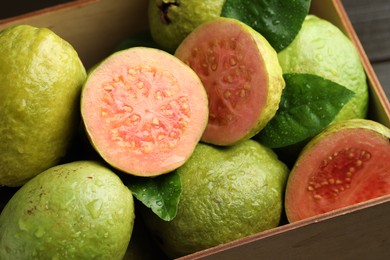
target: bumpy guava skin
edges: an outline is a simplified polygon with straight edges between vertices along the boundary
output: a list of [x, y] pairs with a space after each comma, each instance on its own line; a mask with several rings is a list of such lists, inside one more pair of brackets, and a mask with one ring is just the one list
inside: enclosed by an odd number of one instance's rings
[[75, 49], [67, 42], [50, 30], [45, 28], [38, 28], [26, 25], [20, 25], [0, 31], [0, 136], [0, 185], [13, 186], [20, 186], [37, 174], [59, 163], [66, 153], [71, 140], [77, 129], [79, 122], [79, 98], [82, 85], [86, 77], [86, 71]]
[[281, 216], [283, 200], [283, 193], [288, 173], [288, 169], [276, 156], [273, 151], [252, 140], [247, 140], [233, 146], [223, 148], [199, 143], [191, 158], [181, 167], [177, 170], [181, 178], [182, 184], [182, 192], [176, 217], [171, 221], [164, 221], [159, 218], [147, 208], [143, 212], [143, 219], [169, 257], [175, 258], [230, 241], [277, 226]]
[[104, 165], [93, 161], [77, 161], [71, 163], [55, 166], [38, 175], [29, 181], [18, 190], [8, 203], [0, 215], [0, 259], [118, 259], [122, 259], [125, 253], [131, 236], [134, 223], [134, 204], [131, 191], [123, 184], [119, 177]]
[[368, 106], [368, 88], [366, 76], [357, 50], [350, 39], [336, 26], [325, 20], [313, 15], [308, 15], [304, 21], [300, 31], [292, 43], [283, 50], [278, 53], [279, 62], [282, 67], [283, 73], [307, 73], [314, 74], [335, 82], [347, 88], [355, 93], [354, 97], [345, 105], [336, 117], [334, 121], [356, 118], [365, 118]]

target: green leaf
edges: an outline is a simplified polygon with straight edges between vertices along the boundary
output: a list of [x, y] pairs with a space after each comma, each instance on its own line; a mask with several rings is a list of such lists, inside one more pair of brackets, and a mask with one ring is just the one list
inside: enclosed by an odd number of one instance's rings
[[290, 44], [298, 33], [306, 16], [307, 16], [311, 2], [310, 0], [286, 0], [282, 1], [264, 0], [226, 0], [222, 9], [221, 16], [233, 18], [237, 19], [249, 25], [265, 37], [277, 52], [279, 52]]
[[162, 219], [166, 221], [172, 220], [176, 216], [178, 204], [180, 199], [181, 191], [181, 180], [179, 175], [175, 170], [173, 172], [155, 177], [133, 177], [128, 179], [125, 184], [132, 192], [135, 198], [140, 201], [146, 206], [150, 208], [154, 213]]
[[316, 75], [308, 74], [292, 74], [284, 74], [284, 78], [286, 82], [286, 86], [283, 91], [281, 100], [278, 111], [272, 120], [254, 138], [261, 143], [272, 148], [279, 148], [298, 143], [317, 134], [333, 121], [338, 113], [353, 96], [354, 92], [334, 82]]

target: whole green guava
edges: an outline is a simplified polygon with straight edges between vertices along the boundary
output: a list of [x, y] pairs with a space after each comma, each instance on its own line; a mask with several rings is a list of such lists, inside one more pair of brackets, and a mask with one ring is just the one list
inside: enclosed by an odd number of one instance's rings
[[20, 186], [37, 174], [59, 163], [65, 155], [80, 122], [79, 109], [79, 99], [82, 85], [86, 78], [86, 71], [76, 51], [72, 46], [49, 29], [45, 28], [38, 28], [27, 25], [17, 25], [6, 29], [0, 32], [0, 163], [0, 185], [11, 186]]
[[304, 21], [301, 29], [293, 42], [278, 54], [278, 59], [284, 73], [303, 73], [314, 74], [335, 82], [354, 92], [354, 96], [344, 106], [333, 121], [338, 121], [346, 119], [359, 118], [365, 118], [367, 113], [368, 105], [368, 86], [365, 72], [357, 50], [350, 39], [337, 27], [328, 21], [320, 18], [314, 15], [308, 15]]
[[93, 161], [76, 161], [74, 162], [55, 166], [39, 174], [30, 180], [19, 189], [9, 201], [0, 215], [0, 259], [111, 259], [122, 259], [125, 254], [132, 233], [134, 222], [134, 203], [131, 191], [124, 185], [119, 177], [104, 165]]
[[182, 40], [195, 28], [202, 23], [216, 18], [220, 16], [225, 0], [198, 1], [184, 0], [180, 1], [174, 0], [149, 0], [148, 13], [150, 32], [153, 39], [163, 49], [169, 52], [173, 53]]
[[252, 140], [247, 140], [228, 147], [220, 147], [199, 143], [190, 159], [181, 167], [177, 171], [182, 181], [182, 189], [176, 217], [171, 221], [165, 221], [159, 218], [147, 208], [141, 212], [145, 223], [168, 256], [174, 258], [192, 253], [275, 227], [280, 223], [283, 205], [283, 194], [289, 170], [276, 156], [272, 150]]

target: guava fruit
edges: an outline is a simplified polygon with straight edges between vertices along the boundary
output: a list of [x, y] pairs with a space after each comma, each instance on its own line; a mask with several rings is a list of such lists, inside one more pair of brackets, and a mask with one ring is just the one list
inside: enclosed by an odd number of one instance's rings
[[208, 117], [208, 101], [206, 92], [201, 81], [195, 72], [173, 55], [157, 49], [145, 47], [133, 47], [113, 54], [100, 63], [89, 74], [82, 92], [81, 103], [81, 111], [84, 124], [87, 134], [92, 144], [104, 160], [117, 169], [133, 175], [146, 176], [154, 176], [169, 172], [183, 164], [191, 154], [200, 138], [206, 126]]
[[263, 35], [278, 52], [287, 46], [294, 38], [298, 32], [304, 19], [308, 13], [311, 0], [270, 1], [268, 0], [206, 0], [202, 1], [186, 0], [149, 0], [148, 15], [149, 25], [152, 37], [161, 48], [169, 52], [173, 53], [183, 39], [193, 30], [202, 23], [207, 22], [219, 17], [225, 17], [237, 19], [247, 24]]
[[328, 21], [320, 18], [314, 15], [308, 15], [304, 21], [301, 29], [293, 42], [278, 54], [278, 58], [283, 71], [283, 73], [303, 73], [314, 74], [337, 83], [354, 92], [354, 97], [347, 102], [333, 121], [338, 121], [346, 119], [359, 118], [366, 118], [368, 103], [368, 87], [365, 73], [357, 50], [350, 39], [338, 28]]
[[182, 183], [182, 192], [179, 203], [176, 217], [170, 221], [164, 221], [156, 215], [148, 208], [143, 208], [140, 215], [156, 240], [168, 257], [174, 258], [205, 249], [275, 227], [279, 224], [282, 212], [284, 191], [288, 173], [288, 169], [276, 156], [272, 150], [252, 140], [246, 140], [235, 145], [222, 147], [199, 143], [190, 159], [182, 166], [176, 170], [180, 175]]
[[17, 25], [6, 29], [0, 32], [0, 134], [0, 185], [13, 186], [20, 186], [37, 174], [59, 163], [66, 154], [71, 140], [74, 135], [80, 120], [79, 111], [79, 99], [82, 85], [86, 77], [86, 71], [75, 49], [66, 41], [47, 28], [38, 28], [27, 25]]
[[264, 37], [247, 25], [237, 20], [229, 18], [217, 18], [212, 21], [203, 23], [190, 33], [182, 42], [176, 50], [175, 55], [186, 63], [199, 75], [207, 92], [209, 101], [209, 115], [208, 124], [202, 136], [202, 141], [218, 145], [230, 145], [252, 137], [260, 131], [271, 119], [275, 114], [278, 108], [283, 89], [285, 85], [282, 72], [276, 52]]
[[21, 187], [9, 201], [0, 216], [0, 259], [122, 259], [125, 253], [131, 236], [134, 223], [134, 203], [131, 191], [123, 184], [119, 177], [103, 164], [92, 161], [76, 161], [69, 163], [55, 166], [37, 175]]
[[390, 194], [390, 170], [389, 166], [390, 156], [390, 129], [377, 122], [366, 119], [351, 119], [333, 123], [313, 139], [305, 146], [291, 171], [286, 187], [285, 204], [286, 214], [289, 221], [293, 222], [378, 197], [383, 195]]
[[226, 0], [199, 1], [181, 0], [183, 1], [171, 0], [149, 0], [148, 11], [148, 18], [151, 36], [164, 50], [173, 53], [182, 40], [195, 28], [204, 22], [212, 20], [220, 16], [223, 4]]

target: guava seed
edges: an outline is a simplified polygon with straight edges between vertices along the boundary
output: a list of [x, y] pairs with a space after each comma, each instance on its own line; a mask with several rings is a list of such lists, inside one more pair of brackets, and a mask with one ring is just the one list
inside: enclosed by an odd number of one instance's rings
[[[215, 73], [216, 75], [220, 75], [220, 78], [212, 84], [205, 84], [205, 86], [211, 86], [220, 90], [223, 95], [219, 98], [223, 98], [220, 100], [210, 100], [210, 111], [218, 110], [219, 111], [226, 111], [226, 113], [220, 112], [220, 116], [217, 118], [210, 115], [210, 121], [213, 121], [217, 124], [230, 124], [233, 122], [232, 117], [233, 111], [240, 102], [245, 102], [239, 100], [245, 100], [251, 87], [251, 76], [253, 71], [248, 68], [244, 65], [240, 65], [240, 63], [243, 59], [244, 55], [238, 52], [237, 39], [233, 37], [233, 38], [223, 41], [222, 40], [218, 42], [211, 41], [205, 44], [206, 48], [193, 47], [191, 54], [185, 62], [187, 64], [198, 72], [202, 82], [207, 82], [210, 73]], [[218, 123], [214, 121], [218, 119]]]
[[340, 193], [349, 188], [354, 176], [355, 176], [364, 165], [364, 163], [370, 160], [371, 156], [370, 152], [351, 147], [336, 152], [328, 156], [321, 163], [317, 172], [312, 174], [308, 182], [307, 191], [312, 193], [312, 197], [316, 200], [324, 199], [331, 200], [340, 195]]

